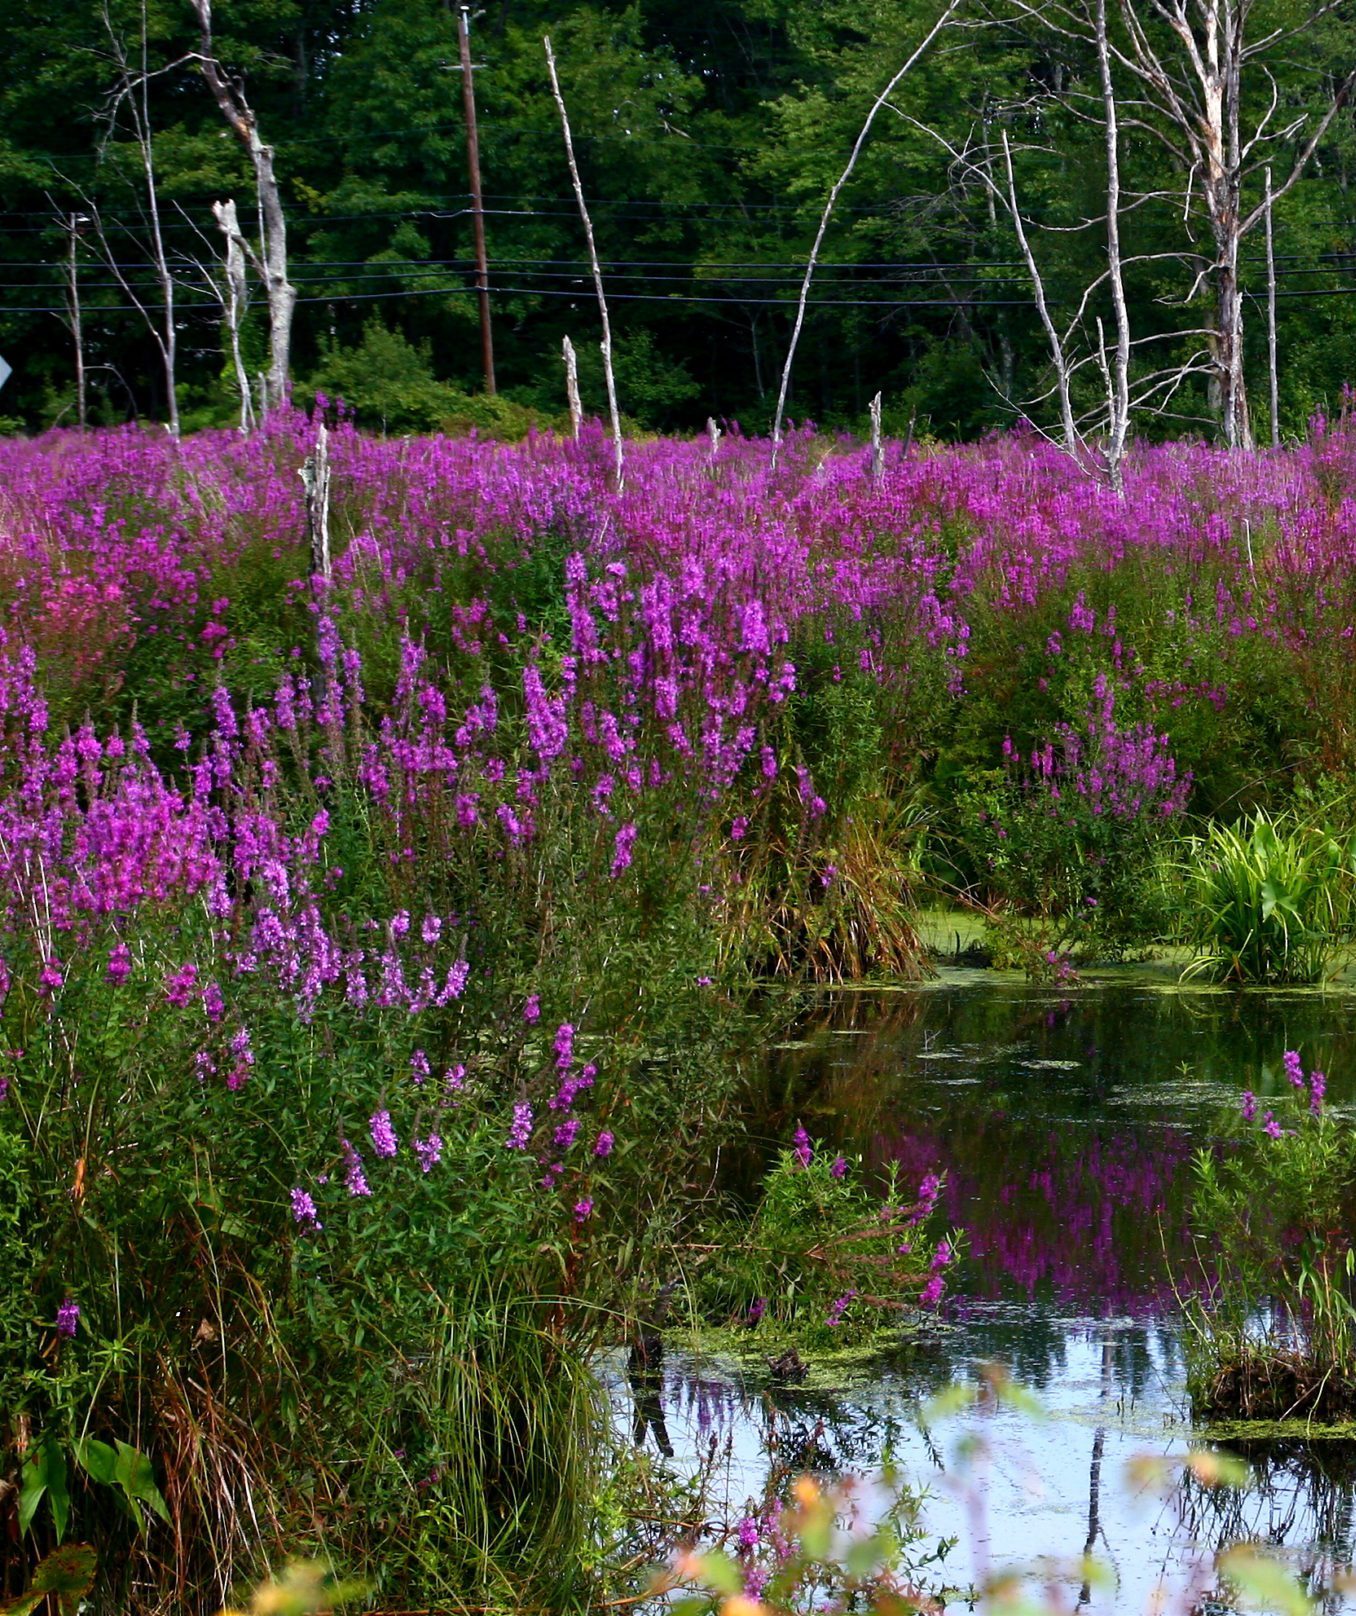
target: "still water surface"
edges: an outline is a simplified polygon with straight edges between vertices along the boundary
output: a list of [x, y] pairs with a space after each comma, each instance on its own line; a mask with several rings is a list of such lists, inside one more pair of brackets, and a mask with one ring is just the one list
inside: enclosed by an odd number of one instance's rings
[[[1356, 1108], [1356, 999], [1348, 993], [1249, 994], [1171, 987], [1131, 976], [1051, 990], [981, 972], [951, 971], [915, 991], [839, 994], [769, 1060], [770, 1154], [801, 1118], [813, 1136], [876, 1169], [898, 1160], [913, 1178], [944, 1169], [949, 1219], [966, 1233], [966, 1257], [954, 1273], [945, 1326], [933, 1339], [835, 1390], [771, 1391], [725, 1361], [671, 1351], [661, 1396], [678, 1467], [713, 1461], [723, 1507], [736, 1519], [745, 1500], [760, 1498], [772, 1457], [825, 1472], [874, 1474], [887, 1449], [929, 1497], [924, 1516], [931, 1531], [960, 1539], [946, 1565], [953, 1585], [1044, 1556], [1076, 1560], [1088, 1545], [1115, 1573], [1111, 1585], [1086, 1589], [1070, 1574], [1063, 1598], [1093, 1611], [1144, 1611], [1162, 1586], [1180, 1609], [1199, 1601], [1218, 1611], [1210, 1554], [1221, 1544], [1250, 1536], [1282, 1552], [1329, 1610], [1356, 1609], [1356, 1600], [1332, 1588], [1336, 1569], [1356, 1558], [1356, 1444], [1336, 1440], [1247, 1443], [1255, 1480], [1243, 1494], [1185, 1486], [1168, 1497], [1128, 1475], [1138, 1457], [1181, 1458], [1193, 1435], [1184, 1389], [1181, 1323], [1173, 1286], [1189, 1285], [1193, 1261], [1187, 1221], [1192, 1155], [1245, 1086], [1264, 1097], [1286, 1088], [1280, 1058], [1291, 1047], [1329, 1074], [1331, 1104]], [[921, 1428], [917, 1414], [949, 1382], [977, 1384], [995, 1362], [1038, 1397], [1044, 1417], [1006, 1406], [970, 1407]]]

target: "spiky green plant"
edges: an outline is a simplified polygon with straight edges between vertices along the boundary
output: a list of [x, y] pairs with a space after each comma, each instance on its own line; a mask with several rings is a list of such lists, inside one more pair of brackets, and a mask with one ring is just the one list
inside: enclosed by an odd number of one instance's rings
[[1212, 824], [1204, 837], [1193, 839], [1185, 868], [1185, 934], [1196, 954], [1186, 973], [1242, 982], [1313, 983], [1325, 976], [1336, 949], [1349, 931], [1351, 910], [1352, 846], [1325, 827], [1260, 811], [1234, 825]]

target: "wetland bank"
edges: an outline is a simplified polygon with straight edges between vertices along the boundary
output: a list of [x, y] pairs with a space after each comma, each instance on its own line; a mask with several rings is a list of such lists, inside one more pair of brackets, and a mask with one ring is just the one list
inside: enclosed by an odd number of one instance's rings
[[[1, 684], [0, 1369], [7, 1597], [69, 1543], [93, 1548], [95, 1609], [214, 1608], [291, 1558], [323, 1555], [379, 1609], [586, 1609], [645, 1598], [656, 1568], [726, 1579], [702, 1598], [1001, 1599], [1010, 1562], [1060, 1556], [1051, 1598], [1136, 1609], [1161, 1573], [1174, 1600], [1224, 1596], [1262, 1573], [1238, 1544], [1260, 1540], [1330, 1605], [1351, 1552], [1345, 1383], [1350, 1310], [1351, 998], [1338, 973], [1353, 929], [1352, 436], [1341, 422], [1288, 451], [1245, 457], [1182, 444], [1134, 450], [1119, 498], [1034, 438], [1014, 435], [960, 450], [890, 446], [879, 479], [862, 448], [800, 432], [783, 443], [636, 441], [618, 494], [604, 440], [375, 439], [332, 419], [330, 548], [313, 546], [299, 476], [320, 422], [280, 410], [256, 433], [165, 439], [135, 429], [4, 442]], [[1192, 1394], [1246, 1352], [1318, 1368], [1284, 1428], [1193, 1421]], [[850, 1555], [821, 1519], [831, 1485], [852, 1478], [872, 1520], [898, 1465], [893, 1533]], [[994, 969], [929, 961], [921, 905], [960, 905]], [[1159, 1501], [1135, 1503], [1122, 1480], [1129, 1459]]]

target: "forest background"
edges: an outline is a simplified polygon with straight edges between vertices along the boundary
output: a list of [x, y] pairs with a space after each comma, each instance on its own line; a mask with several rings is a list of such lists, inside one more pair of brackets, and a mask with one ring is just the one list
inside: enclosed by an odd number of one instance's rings
[[[716, 418], [768, 430], [805, 264], [824, 203], [875, 97], [938, 17], [931, 0], [492, 1], [470, 16], [498, 386], [510, 409], [485, 412], [456, 14], [443, 0], [225, 0], [212, 14], [214, 55], [273, 150], [297, 302], [290, 363], [297, 396], [343, 395], [365, 426], [392, 431], [558, 419], [564, 410], [563, 337], [578, 348], [585, 409], [604, 409], [597, 311], [541, 41], [552, 34], [611, 305], [621, 408], [637, 427], [676, 431]], [[1010, 207], [1002, 141], [1011, 143], [1014, 194], [1058, 323], [1082, 311], [1083, 365], [1073, 378], [1074, 406], [1104, 397], [1090, 333], [1113, 330], [1106, 269], [1107, 163], [1094, 51], [1017, 6], [960, 16], [883, 107], [825, 237], [787, 406], [791, 418], [861, 428], [871, 395], [883, 392], [886, 430], [966, 439], [1030, 413], [1050, 418], [1051, 354]], [[246, 235], [256, 210], [254, 175], [194, 57], [202, 36], [191, 0], [62, 0], [33, 15], [10, 0], [0, 10], [0, 349], [16, 370], [0, 401], [10, 431], [75, 420], [72, 282], [78, 298], [91, 423], [166, 416], [161, 297], [139, 126], [148, 131], [166, 268], [173, 280], [179, 405], [185, 429], [233, 421], [239, 407], [223, 320], [224, 262], [211, 204], [236, 199]], [[1280, 429], [1299, 433], [1356, 372], [1355, 132], [1342, 86], [1355, 55], [1350, 7], [1268, 2], [1245, 10], [1259, 51], [1239, 96], [1245, 123], [1265, 121], [1268, 139], [1238, 165], [1243, 210], [1261, 202], [1267, 165], [1281, 187], [1326, 107], [1340, 107], [1274, 215]], [[1215, 261], [1198, 182], [1161, 128], [1126, 101], [1120, 134], [1126, 298], [1134, 312], [1137, 367], [1184, 367], [1163, 411], [1134, 419], [1141, 436], [1209, 432], [1219, 413], [1202, 344]], [[1260, 228], [1239, 243], [1245, 362], [1264, 438], [1267, 275]], [[243, 362], [251, 376], [267, 367], [267, 300], [254, 277], [251, 307], [241, 323]]]

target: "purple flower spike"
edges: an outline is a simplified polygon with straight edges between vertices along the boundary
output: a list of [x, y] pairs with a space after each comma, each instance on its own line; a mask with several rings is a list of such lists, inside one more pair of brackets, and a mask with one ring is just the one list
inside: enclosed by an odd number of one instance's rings
[[80, 1315], [79, 1304], [67, 1297], [58, 1309], [56, 1320], [56, 1328], [59, 1335], [68, 1338], [74, 1338], [77, 1332]]

